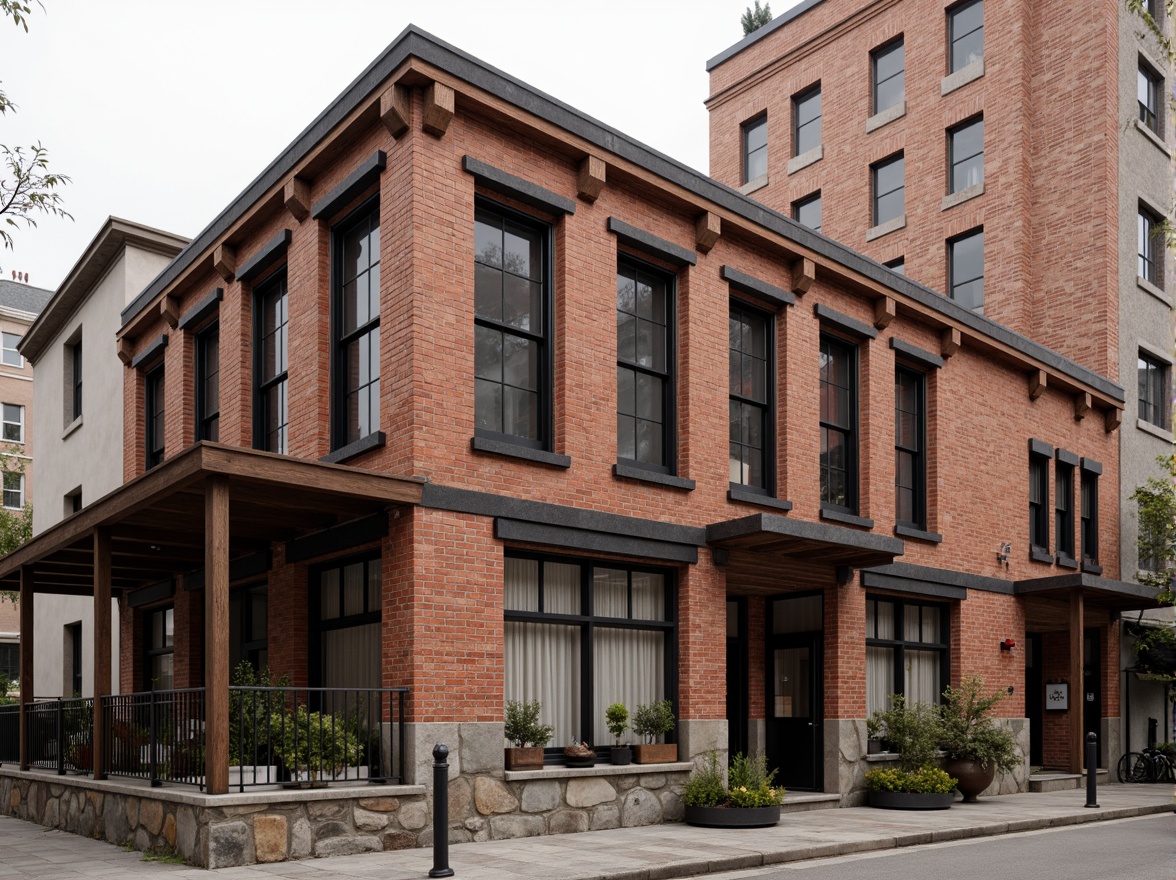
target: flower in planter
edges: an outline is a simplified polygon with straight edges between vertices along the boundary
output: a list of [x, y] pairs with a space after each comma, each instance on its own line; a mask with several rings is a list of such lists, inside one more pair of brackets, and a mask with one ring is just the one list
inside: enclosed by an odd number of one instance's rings
[[955, 789], [957, 781], [940, 768], [931, 766], [924, 766], [908, 772], [899, 768], [882, 768], [869, 771], [864, 775], [868, 789], [875, 792], [897, 792], [919, 794], [947, 794]]
[[765, 756], [751, 758], [739, 753], [732, 758], [727, 783], [723, 778], [716, 754], [712, 752], [707, 757], [707, 764], [693, 770], [682, 795], [685, 806], [696, 807], [759, 808], [779, 805], [782, 801], [785, 791], [784, 787], [772, 785], [777, 770], [768, 771]]

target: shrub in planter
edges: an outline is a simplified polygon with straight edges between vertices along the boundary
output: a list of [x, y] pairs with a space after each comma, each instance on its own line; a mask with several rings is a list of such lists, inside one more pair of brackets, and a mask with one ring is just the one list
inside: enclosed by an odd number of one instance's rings
[[619, 703], [613, 703], [606, 708], [605, 715], [607, 729], [614, 736], [615, 742], [611, 752], [610, 760], [613, 765], [629, 765], [632, 760], [632, 750], [627, 746], [621, 744], [621, 738], [628, 726], [629, 714], [626, 705]]
[[295, 782], [318, 781], [338, 776], [343, 768], [358, 765], [360, 754], [358, 737], [351, 720], [327, 713], [310, 712], [305, 705], [298, 705], [293, 712], [275, 712], [270, 721], [273, 733], [272, 751], [279, 757]]
[[528, 702], [508, 700], [505, 707], [504, 737], [513, 744], [513, 748], [505, 748], [505, 768], [509, 770], [542, 769], [543, 763], [543, 747], [551, 740], [554, 730], [553, 726], [540, 724], [541, 703], [537, 700]]
[[940, 712], [922, 703], [908, 703], [902, 695], [891, 695], [889, 709], [875, 713], [871, 719], [879, 733], [899, 755], [898, 767], [872, 770], [865, 775], [871, 806], [904, 809], [945, 809], [950, 807], [956, 780], [937, 767], [942, 728]]
[[992, 710], [1006, 695], [999, 691], [985, 697], [983, 680], [977, 676], [961, 681], [960, 688], [947, 687], [944, 692], [946, 703], [939, 707], [941, 732], [940, 745], [947, 758], [946, 771], [956, 778], [965, 802], [975, 802], [978, 795], [990, 785], [997, 771], [1010, 772], [1022, 764], [1023, 760], [1009, 731], [997, 725], [991, 716]]
[[776, 770], [768, 771], [765, 757], [749, 758], [739, 753], [732, 758], [727, 783], [723, 778], [716, 754], [710, 753], [705, 765], [694, 770], [687, 782], [683, 794], [685, 809], [685, 822], [706, 827], [762, 827], [775, 824], [779, 819], [784, 788], [772, 786]]
[[911, 771], [905, 771], [899, 768], [880, 768], [869, 771], [864, 775], [870, 792], [887, 792], [921, 794], [949, 794], [955, 790], [956, 780], [945, 771], [936, 767], [927, 766]]
[[677, 760], [677, 744], [655, 744], [656, 739], [665, 735], [674, 729], [676, 723], [671, 702], [667, 699], [646, 705], [640, 705], [635, 712], [632, 726], [633, 732], [645, 740], [644, 744], [638, 745], [634, 748], [636, 762], [641, 764], [673, 762]]

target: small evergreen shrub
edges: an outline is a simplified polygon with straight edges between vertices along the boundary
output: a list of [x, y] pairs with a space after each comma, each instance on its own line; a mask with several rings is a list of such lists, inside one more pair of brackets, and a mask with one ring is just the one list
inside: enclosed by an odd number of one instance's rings
[[868, 789], [877, 792], [895, 792], [925, 794], [944, 794], [952, 792], [955, 788], [957, 781], [940, 768], [929, 766], [925, 766], [912, 771], [905, 771], [899, 768], [885, 768], [868, 771], [865, 775]]

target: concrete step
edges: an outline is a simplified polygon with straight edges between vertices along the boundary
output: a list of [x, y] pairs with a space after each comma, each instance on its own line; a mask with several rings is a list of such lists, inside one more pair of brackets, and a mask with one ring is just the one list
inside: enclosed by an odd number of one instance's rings
[[[1040, 771], [1029, 775], [1029, 791], [1034, 792], [1051, 792], [1085, 788], [1085, 771], [1078, 773], [1070, 773], [1051, 771]], [[1101, 786], [1109, 782], [1109, 772], [1105, 769], [1097, 769], [1096, 774], [1097, 785]]]
[[840, 795], [835, 793], [786, 792], [781, 809], [783, 813], [793, 813], [829, 809], [836, 809], [840, 807]]

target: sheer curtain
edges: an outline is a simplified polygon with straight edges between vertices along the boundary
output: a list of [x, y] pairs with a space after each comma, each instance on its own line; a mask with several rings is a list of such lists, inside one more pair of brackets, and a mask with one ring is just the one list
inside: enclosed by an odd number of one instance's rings
[[517, 621], [505, 621], [505, 699], [521, 701], [539, 700], [542, 704], [540, 722], [555, 726], [551, 746], [567, 746], [580, 735], [580, 628], [575, 626]]
[[[638, 705], [647, 704], [664, 699], [664, 632], [607, 628], [598, 626], [594, 630], [593, 647], [595, 692], [593, 696], [593, 718], [590, 745], [611, 745], [615, 741], [605, 725], [604, 713], [607, 706], [616, 702], [624, 703], [632, 715]], [[628, 730], [621, 740], [633, 742], [636, 737]], [[587, 730], [583, 737], [590, 736]]]
[[904, 653], [905, 675], [905, 692], [908, 703], [922, 702], [930, 706], [939, 705], [942, 689], [940, 682], [940, 655], [938, 651], [918, 650], [907, 648]]
[[321, 635], [322, 667], [322, 686], [328, 688], [381, 688], [380, 637], [380, 625], [374, 623], [364, 625], [324, 631]]
[[893, 648], [889, 647], [868, 646], [866, 650], [867, 660], [867, 717], [877, 711], [884, 711], [890, 707], [889, 696], [895, 693]]

